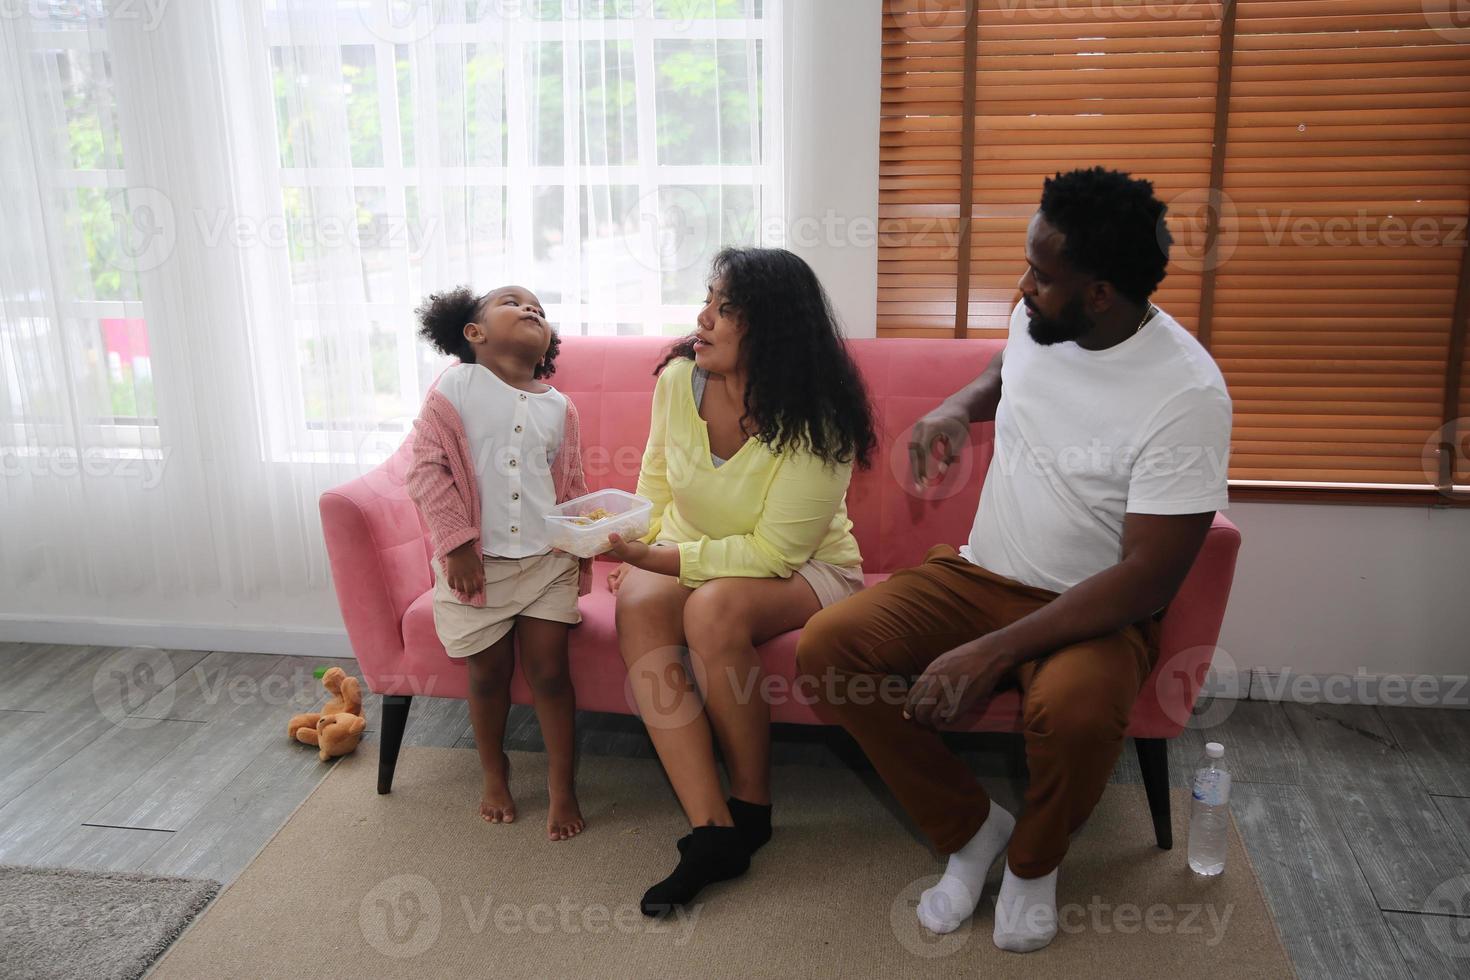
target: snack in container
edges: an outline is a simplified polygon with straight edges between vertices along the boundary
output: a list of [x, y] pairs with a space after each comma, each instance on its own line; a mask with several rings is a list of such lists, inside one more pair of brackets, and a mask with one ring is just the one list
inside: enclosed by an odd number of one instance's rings
[[548, 540], [552, 546], [581, 558], [592, 558], [610, 550], [609, 535], [617, 534], [624, 540], [634, 540], [647, 534], [651, 523], [652, 502], [637, 495], [610, 488], [561, 503], [545, 516]]

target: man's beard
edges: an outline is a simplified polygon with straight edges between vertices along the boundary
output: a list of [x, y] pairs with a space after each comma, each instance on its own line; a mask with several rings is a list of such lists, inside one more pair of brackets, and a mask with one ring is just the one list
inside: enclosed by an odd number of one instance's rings
[[1036, 343], [1046, 346], [1075, 341], [1089, 331], [1093, 325], [1084, 316], [1082, 297], [1079, 296], [1068, 302], [1057, 318], [1046, 317], [1034, 307], [1027, 307], [1034, 312], [1028, 323], [1028, 330], [1031, 337]]

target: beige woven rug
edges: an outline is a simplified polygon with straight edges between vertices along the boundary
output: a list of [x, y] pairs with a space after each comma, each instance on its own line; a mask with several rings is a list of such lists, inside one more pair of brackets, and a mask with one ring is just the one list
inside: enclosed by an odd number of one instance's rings
[[405, 748], [391, 796], [375, 795], [375, 751], [344, 758], [252, 863], [176, 943], [150, 975], [158, 980], [323, 976], [404, 977], [810, 977], [893, 976], [1014, 977], [1288, 977], [1293, 973], [1233, 825], [1225, 874], [1202, 881], [1186, 869], [1184, 793], [1175, 795], [1176, 850], [1156, 849], [1141, 787], [1114, 785], [1075, 840], [1059, 881], [1060, 934], [1049, 948], [1025, 956], [1001, 952], [990, 942], [997, 867], [973, 924], [943, 938], [930, 935], [916, 923], [912, 906], [941, 870], [938, 861], [891, 812], [891, 800], [851, 771], [781, 766], [775, 771], [776, 833], [745, 878], [708, 889], [684, 916], [662, 924], [647, 920], [636, 911], [641, 890], [671, 870], [683, 821], [658, 765], [652, 761], [588, 756], [580, 762], [579, 793], [589, 830], [569, 843], [545, 841], [544, 755], [512, 753], [520, 818], [513, 826], [486, 826], [475, 814], [480, 778], [476, 754], [468, 749]]

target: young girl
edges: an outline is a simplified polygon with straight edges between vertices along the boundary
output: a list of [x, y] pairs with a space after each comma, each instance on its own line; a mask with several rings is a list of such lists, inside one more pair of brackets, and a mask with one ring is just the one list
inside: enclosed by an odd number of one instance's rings
[[436, 630], [449, 656], [468, 660], [470, 715], [485, 779], [479, 814], [489, 823], [513, 822], [517, 811], [508, 786], [509, 760], [502, 747], [510, 700], [515, 638], [549, 756], [549, 840], [571, 839], [585, 828], [573, 787], [574, 694], [569, 677], [567, 639], [569, 627], [579, 622], [578, 597], [590, 590], [590, 564], [547, 546], [543, 516], [553, 505], [587, 493], [582, 467], [578, 416], [570, 399], [538, 379], [552, 375], [560, 343], [534, 293], [509, 285], [477, 297], [466, 287], [432, 295], [416, 311], [424, 338], [437, 349], [460, 359], [434, 382], [414, 427], [413, 459], [406, 484], [429, 529], [434, 553], [434, 610]]

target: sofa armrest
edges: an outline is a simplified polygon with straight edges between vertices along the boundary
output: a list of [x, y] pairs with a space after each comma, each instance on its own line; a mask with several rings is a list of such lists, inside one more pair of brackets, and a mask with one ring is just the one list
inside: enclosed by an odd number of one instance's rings
[[1178, 735], [1188, 723], [1214, 656], [1231, 588], [1241, 537], [1239, 530], [1224, 516], [1217, 513], [1193, 566], [1165, 614], [1159, 630], [1159, 659], [1136, 704], [1128, 734], [1140, 737], [1171, 738]]
[[410, 458], [408, 441], [391, 458], [364, 476], [323, 492], [319, 501], [322, 526], [336, 595], [350, 642], [370, 689], [377, 691], [390, 689], [404, 653], [402, 619], [410, 604], [433, 584], [422, 523], [402, 481]]

